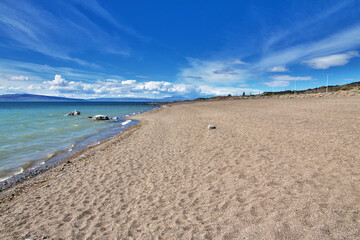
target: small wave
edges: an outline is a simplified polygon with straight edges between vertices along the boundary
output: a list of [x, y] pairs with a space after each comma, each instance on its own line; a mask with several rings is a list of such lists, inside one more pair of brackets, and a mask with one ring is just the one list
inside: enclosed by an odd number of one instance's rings
[[24, 172], [24, 169], [22, 168], [21, 167], [19, 171], [14, 173], [14, 175], [16, 175], [20, 174]]
[[0, 178], [0, 182], [6, 181], [7, 180], [13, 176], [7, 176], [9, 177]]
[[73, 144], [68, 148], [68, 152], [70, 152], [74, 150], [72, 149], [76, 146]]
[[47, 159], [50, 159], [60, 154], [62, 151], [57, 151], [53, 152], [49, 154], [47, 154]]
[[127, 120], [124, 122], [120, 124], [124, 126], [130, 123], [131, 121], [132, 120]]

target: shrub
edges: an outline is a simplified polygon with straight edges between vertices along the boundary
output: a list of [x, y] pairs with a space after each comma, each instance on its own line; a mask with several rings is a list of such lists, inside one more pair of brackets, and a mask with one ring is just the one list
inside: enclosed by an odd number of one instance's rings
[[341, 89], [339, 90], [345, 90], [343, 91], [349, 90], [352, 88], [347, 86], [343, 86], [339, 88]]

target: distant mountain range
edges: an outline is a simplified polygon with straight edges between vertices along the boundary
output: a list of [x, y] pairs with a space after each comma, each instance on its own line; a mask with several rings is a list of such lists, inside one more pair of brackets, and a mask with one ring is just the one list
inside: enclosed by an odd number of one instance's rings
[[96, 101], [101, 102], [99, 101], [106, 102], [165, 102], [182, 101], [187, 99], [180, 97], [169, 97], [160, 99], [142, 98], [107, 98], [83, 99], [66, 98], [62, 97], [57, 97], [41, 95], [25, 94], [6, 94], [4, 95], [0, 95], [0, 101], [45, 101], [43, 102], [50, 101]]

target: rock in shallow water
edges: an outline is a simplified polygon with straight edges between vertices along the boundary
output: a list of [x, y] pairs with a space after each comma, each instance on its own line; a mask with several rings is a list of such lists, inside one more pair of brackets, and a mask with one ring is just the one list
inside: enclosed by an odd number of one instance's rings
[[69, 116], [80, 115], [80, 112], [76, 110], [75, 111], [67, 113], [65, 116]]
[[92, 120], [109, 120], [109, 117], [105, 115], [96, 115], [92, 117]]

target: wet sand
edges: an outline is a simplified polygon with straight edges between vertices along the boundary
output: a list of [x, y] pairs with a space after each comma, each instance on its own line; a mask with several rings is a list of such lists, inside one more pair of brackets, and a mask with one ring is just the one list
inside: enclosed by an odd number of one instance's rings
[[[207, 102], [175, 104], [136, 117], [141, 123], [115, 138], [73, 157], [70, 161], [1, 193], [0, 218], [0, 239], [41, 239], [45, 237], [52, 239], [305, 239], [360, 239], [360, 97], [336, 98], [298, 99], [267, 99]], [[213, 130], [206, 129], [210, 123], [217, 127]]]

